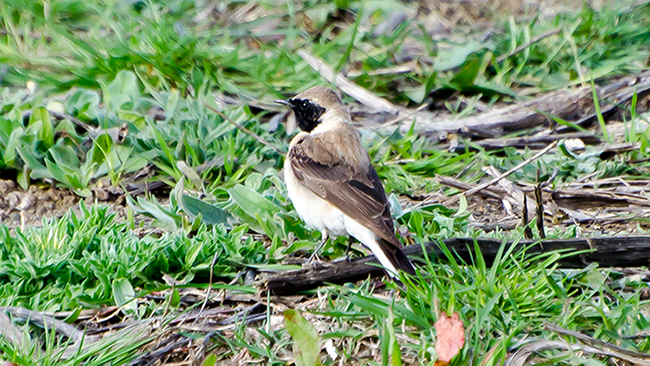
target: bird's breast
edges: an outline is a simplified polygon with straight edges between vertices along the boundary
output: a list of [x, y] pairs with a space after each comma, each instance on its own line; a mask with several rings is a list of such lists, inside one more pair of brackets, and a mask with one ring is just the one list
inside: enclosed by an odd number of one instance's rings
[[310, 227], [322, 233], [328, 233], [335, 236], [343, 235], [347, 235], [345, 227], [344, 214], [336, 207], [319, 197], [308, 188], [301, 184], [298, 180], [295, 175], [289, 159], [286, 159], [284, 166], [284, 176], [289, 198], [290, 198], [296, 211], [302, 220]]

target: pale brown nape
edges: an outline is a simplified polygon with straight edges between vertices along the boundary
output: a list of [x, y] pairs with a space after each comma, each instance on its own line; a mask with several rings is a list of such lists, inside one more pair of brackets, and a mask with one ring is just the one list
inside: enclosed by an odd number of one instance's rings
[[324, 87], [320, 86], [316, 86], [302, 92], [295, 96], [295, 98], [300, 99], [307, 99], [318, 104], [320, 106], [326, 109], [332, 109], [345, 108], [340, 98], [334, 91], [329, 88]]

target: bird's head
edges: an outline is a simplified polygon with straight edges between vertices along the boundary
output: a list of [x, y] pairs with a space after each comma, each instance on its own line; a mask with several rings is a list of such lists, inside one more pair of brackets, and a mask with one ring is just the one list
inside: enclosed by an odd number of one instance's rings
[[288, 100], [278, 100], [275, 102], [288, 106], [294, 113], [298, 127], [303, 131], [310, 132], [319, 125], [322, 121], [321, 117], [330, 110], [343, 110], [345, 109], [340, 99], [335, 92], [328, 88], [318, 86], [309, 89]]

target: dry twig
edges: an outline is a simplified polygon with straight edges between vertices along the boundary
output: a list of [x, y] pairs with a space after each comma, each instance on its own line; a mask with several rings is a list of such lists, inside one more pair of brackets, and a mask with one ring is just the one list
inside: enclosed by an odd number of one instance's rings
[[216, 109], [208, 104], [204, 102], [204, 104], [207, 108], [216, 113], [230, 123], [236, 127], [236, 128], [252, 137], [259, 142], [277, 152], [278, 154], [285, 155], [285, 153], [275, 146], [262, 138], [245, 127], [237, 123], [227, 116], [222, 112]]
[[516, 54], [526, 49], [532, 45], [548, 37], [558, 34], [563, 28], [559, 27], [548, 31], [540, 35], [521, 45], [514, 50], [508, 54], [500, 56], [496, 58], [496, 62], [499, 63]]
[[[475, 193], [498, 182], [502, 179], [508, 176], [516, 171], [520, 169], [524, 166], [534, 161], [540, 157], [545, 154], [557, 145], [559, 141], [555, 141], [547, 146], [545, 149], [541, 150], [531, 157], [525, 160], [511, 169], [505, 172], [499, 176], [489, 181], [479, 185], [470, 190], [463, 193], [464, 196], [466, 197]], [[446, 206], [454, 203], [458, 200], [460, 195], [456, 195], [447, 200], [444, 204]], [[421, 205], [425, 204], [425, 200]]]
[[640, 358], [646, 360], [650, 362], [650, 354], [645, 354], [629, 350], [615, 345], [592, 337], [578, 332], [566, 329], [554, 324], [549, 323], [545, 323], [544, 326], [545, 329], [562, 335], [573, 337], [580, 341], [592, 346], [596, 346], [606, 348], [614, 351], [631, 357]]
[[351, 82], [339, 73], [335, 73], [333, 69], [322, 60], [302, 49], [297, 51], [297, 54], [325, 79], [330, 83], [334, 84], [344, 92], [372, 110], [378, 112], [387, 112], [395, 114], [399, 114], [402, 110], [388, 101], [373, 94], [367, 90]]

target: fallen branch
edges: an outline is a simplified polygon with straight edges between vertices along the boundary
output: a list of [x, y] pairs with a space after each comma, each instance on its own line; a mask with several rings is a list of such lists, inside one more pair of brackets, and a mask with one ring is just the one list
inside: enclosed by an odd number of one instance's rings
[[[534, 155], [497, 177], [489, 181], [479, 185], [470, 190], [463, 193], [464, 196], [466, 197], [475, 193], [498, 182], [516, 171], [520, 169], [524, 166], [534, 161], [549, 151], [557, 145], [559, 141], [555, 141], [550, 144], [544, 149], [538, 152]], [[456, 195], [447, 200], [443, 205], [447, 206], [455, 202], [459, 199], [460, 195]]]
[[558, 189], [556, 190], [550, 190], [552, 200], [560, 206], [567, 207], [572, 209], [604, 207], [627, 207], [632, 205], [650, 207], [650, 201], [642, 194], [635, 194], [611, 192], [596, 190], [564, 190]]
[[650, 362], [645, 360], [628, 356], [617, 352], [604, 350], [578, 343], [572, 344], [565, 341], [545, 340], [533, 340], [527, 343], [508, 357], [503, 366], [518, 366], [531, 365], [528, 361], [534, 354], [538, 354], [543, 351], [552, 350], [572, 351], [574, 353], [579, 353], [599, 355], [623, 360], [638, 366], [650, 366]]
[[[421, 257], [423, 246], [429, 256], [445, 258], [443, 247], [447, 249], [457, 258], [470, 265], [475, 257], [475, 240], [487, 265], [491, 267], [502, 245], [509, 247], [515, 245], [519, 251], [525, 249], [527, 253], [543, 253], [551, 251], [562, 250], [568, 253], [579, 252], [575, 255], [564, 255], [557, 261], [560, 266], [566, 268], [583, 268], [592, 263], [597, 263], [603, 267], [634, 267], [647, 266], [650, 262], [650, 236], [636, 236], [632, 237], [613, 237], [566, 239], [553, 239], [541, 241], [525, 241], [517, 243], [503, 243], [499, 240], [466, 238], [448, 239], [438, 242], [429, 242], [422, 245], [411, 245], [404, 248], [406, 254], [413, 257]], [[282, 272], [266, 277], [266, 289], [275, 295], [285, 295], [322, 286], [328, 283], [340, 284], [383, 275], [383, 271], [378, 265], [375, 256], [371, 255], [348, 262], [344, 261], [330, 264], [323, 267]]]
[[42, 328], [53, 329], [57, 332], [62, 333], [74, 343], [77, 343], [81, 341], [83, 337], [84, 333], [75, 327], [59, 320], [57, 320], [50, 316], [42, 313], [19, 307], [0, 307], [0, 312], [8, 313], [14, 318], [20, 319], [24, 321], [32, 322]]
[[[602, 142], [597, 136], [589, 133], [578, 132], [576, 133], [554, 134], [535, 136], [526, 136], [510, 138], [492, 138], [475, 141], [470, 145], [466, 145], [460, 144], [451, 150], [453, 152], [462, 153], [469, 149], [471, 151], [476, 150], [473, 145], [479, 146], [488, 151], [501, 149], [508, 147], [535, 149], [542, 149], [552, 142], [564, 139], [580, 139], [586, 144], [593, 145]], [[447, 148], [447, 145], [441, 145], [441, 149]], [[629, 148], [626, 144], [625, 148]]]
[[632, 351], [578, 332], [565, 329], [553, 324], [546, 323], [543, 329], [562, 335], [572, 337], [582, 343], [569, 343], [563, 340], [556, 341], [544, 339], [532, 340], [522, 346], [509, 356], [504, 365], [507, 366], [521, 366], [529, 364], [528, 360], [534, 355], [546, 350], [563, 350], [580, 351], [581, 353], [605, 356], [622, 360], [630, 364], [637, 365], [650, 366], [650, 355]]
[[397, 115], [403, 111], [388, 101], [373, 94], [367, 90], [353, 83], [347, 79], [340, 73], [335, 73], [333, 69], [322, 60], [302, 49], [297, 51], [297, 54], [325, 79], [339, 88], [345, 93], [351, 96], [371, 110], [377, 112], [388, 112]]
[[13, 323], [11, 319], [4, 311], [0, 311], [0, 335], [4, 340], [13, 345], [18, 345], [21, 341], [23, 337], [23, 331]]
[[147, 365], [154, 365], [157, 361], [174, 353], [178, 350], [188, 346], [192, 339], [178, 334], [172, 334], [172, 335], [160, 342], [159, 341], [160, 348], [155, 348], [139, 356], [131, 361], [130, 365], [134, 366]]
[[594, 347], [602, 347], [630, 357], [639, 358], [650, 362], [650, 354], [645, 354], [629, 350], [604, 341], [592, 337], [578, 332], [566, 329], [554, 324], [548, 323], [544, 323], [544, 329], [550, 331], [566, 336], [572, 337], [584, 343]]
[[[572, 90], [566, 89], [549, 92], [529, 101], [493, 110], [485, 113], [481, 113], [461, 119], [450, 117], [440, 120], [417, 118], [417, 127], [421, 132], [427, 134], [437, 134], [441, 132], [451, 132], [463, 134], [471, 134], [475, 131], [490, 131], [499, 135], [509, 131], [514, 131], [538, 126], [548, 121], [548, 116], [558, 117], [566, 120], [573, 121], [579, 120], [578, 124], [590, 121], [596, 116], [593, 106], [592, 86], [584, 86]], [[595, 87], [601, 104], [601, 113], [608, 114], [617, 110], [631, 99], [635, 93], [640, 97], [650, 91], [650, 71], [645, 71], [638, 75], [622, 78], [608, 85]], [[572, 129], [561, 125], [556, 131], [565, 132]], [[401, 127], [404, 132], [411, 128], [408, 124]]]

